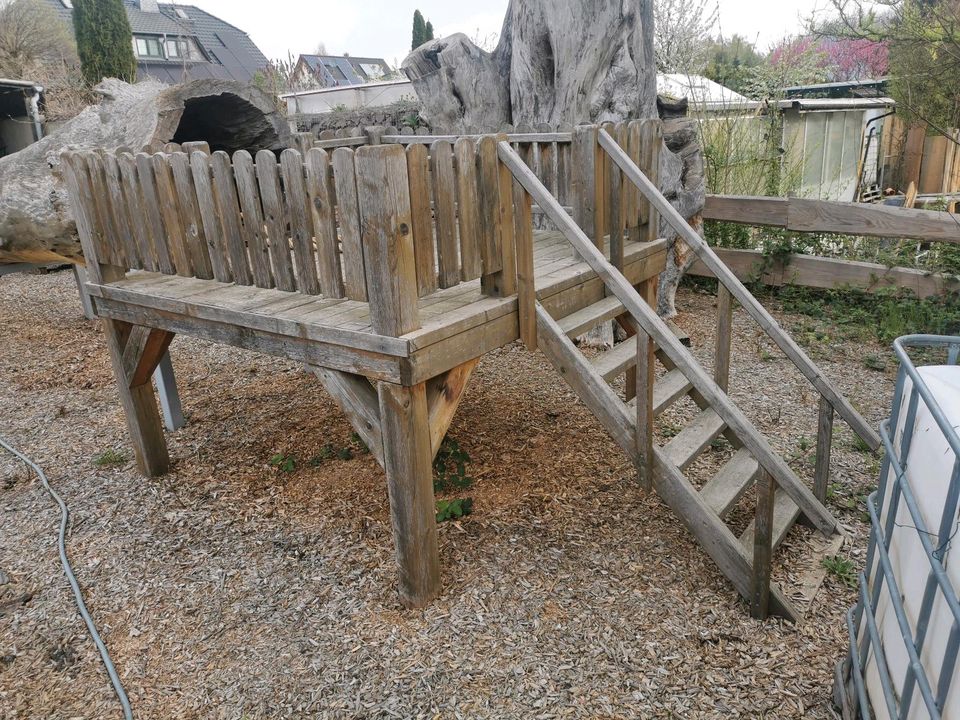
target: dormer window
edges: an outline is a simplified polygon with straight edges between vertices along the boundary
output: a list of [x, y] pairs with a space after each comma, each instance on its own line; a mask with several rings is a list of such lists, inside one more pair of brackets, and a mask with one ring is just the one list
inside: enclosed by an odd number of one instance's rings
[[189, 59], [191, 55], [190, 50], [190, 44], [187, 40], [179, 38], [166, 40], [166, 52], [167, 58], [172, 60]]
[[137, 56], [141, 58], [164, 58], [160, 39], [156, 37], [138, 36], [134, 38], [134, 43]]

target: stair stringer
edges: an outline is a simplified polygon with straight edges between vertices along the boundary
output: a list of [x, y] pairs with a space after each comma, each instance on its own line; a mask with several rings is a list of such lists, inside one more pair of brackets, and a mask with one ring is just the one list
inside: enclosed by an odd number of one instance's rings
[[[637, 445], [634, 419], [629, 408], [593, 368], [546, 310], [538, 302], [536, 308], [539, 346], [550, 362], [580, 398], [639, 471], [642, 461]], [[654, 486], [658, 494], [694, 537], [740, 594], [749, 602], [752, 591], [752, 562], [743, 546], [726, 525], [706, 504], [686, 477], [655, 448]], [[770, 583], [770, 611], [795, 622], [800, 615], [775, 583]]]

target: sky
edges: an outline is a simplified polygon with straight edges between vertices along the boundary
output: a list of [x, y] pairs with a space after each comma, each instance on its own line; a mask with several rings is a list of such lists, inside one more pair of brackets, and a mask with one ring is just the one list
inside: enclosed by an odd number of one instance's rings
[[[314, 52], [320, 43], [324, 44], [329, 54], [382, 57], [391, 65], [399, 65], [409, 50], [413, 11], [418, 8], [433, 24], [437, 37], [462, 32], [472, 38], [491, 39], [500, 31], [508, 0], [489, 0], [485, 3], [450, 0], [412, 0], [408, 3], [391, 0], [245, 0], [187, 0], [247, 32], [269, 59], [286, 59], [288, 52], [295, 56]], [[740, 34], [765, 49], [782, 37], [801, 31], [803, 19], [825, 4], [825, 0], [719, 0], [719, 28], [725, 36]]]

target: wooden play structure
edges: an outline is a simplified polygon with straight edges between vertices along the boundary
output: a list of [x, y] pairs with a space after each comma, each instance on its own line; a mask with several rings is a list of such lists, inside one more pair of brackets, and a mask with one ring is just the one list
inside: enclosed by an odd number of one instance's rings
[[[475, 366], [484, 353], [517, 340], [543, 352], [639, 470], [639, 482], [659, 494], [761, 618], [769, 612], [795, 619], [798, 611], [770, 579], [771, 555], [799, 516], [829, 538], [837, 538], [837, 522], [825, 505], [833, 418], [836, 412], [873, 448], [878, 436], [661, 194], [655, 184], [662, 129], [658, 120], [560, 130], [457, 137], [408, 136], [380, 130], [355, 137], [298, 142], [299, 149], [228, 156], [193, 143], [152, 154], [123, 151], [64, 155], [64, 169], [88, 268], [87, 288], [103, 324], [139, 468], [149, 477], [166, 472], [169, 462], [149, 377], [176, 333], [183, 333], [300, 361], [314, 371], [386, 471], [402, 602], [413, 607], [434, 598], [441, 588], [431, 465]], [[736, 300], [804, 374], [821, 397], [817, 465], [812, 488], [800, 479], [728, 397], [731, 313]], [[669, 245], [657, 231], [666, 224], [720, 280], [717, 356], [712, 373], [703, 368], [651, 306]], [[714, 477], [698, 489], [683, 472], [721, 434], [736, 450]], [[661, 445], [655, 434], [655, 417], [685, 395], [699, 408], [680, 432]], [[613, 319], [628, 337], [592, 359], [583, 354], [573, 339]], [[723, 520], [738, 503], [752, 502], [755, 521], [738, 537]], [[625, 375], [622, 394], [610, 384]]]

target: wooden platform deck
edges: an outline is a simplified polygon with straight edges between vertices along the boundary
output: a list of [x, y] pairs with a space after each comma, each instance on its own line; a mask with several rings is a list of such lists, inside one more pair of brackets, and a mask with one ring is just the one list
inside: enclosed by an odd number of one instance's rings
[[[420, 383], [519, 338], [518, 297], [491, 297], [483, 294], [479, 278], [437, 291], [418, 300], [420, 328], [397, 338], [376, 334], [371, 327], [369, 303], [157, 273], [135, 271], [115, 282], [87, 285], [101, 316], [189, 335], [197, 335], [233, 345], [405, 385]], [[604, 284], [587, 264], [575, 257], [570, 245], [559, 232], [535, 231], [534, 236], [535, 285], [538, 299], [552, 314], [568, 314], [603, 298]], [[635, 285], [660, 273], [666, 260], [666, 240], [625, 243], [624, 275]]]

